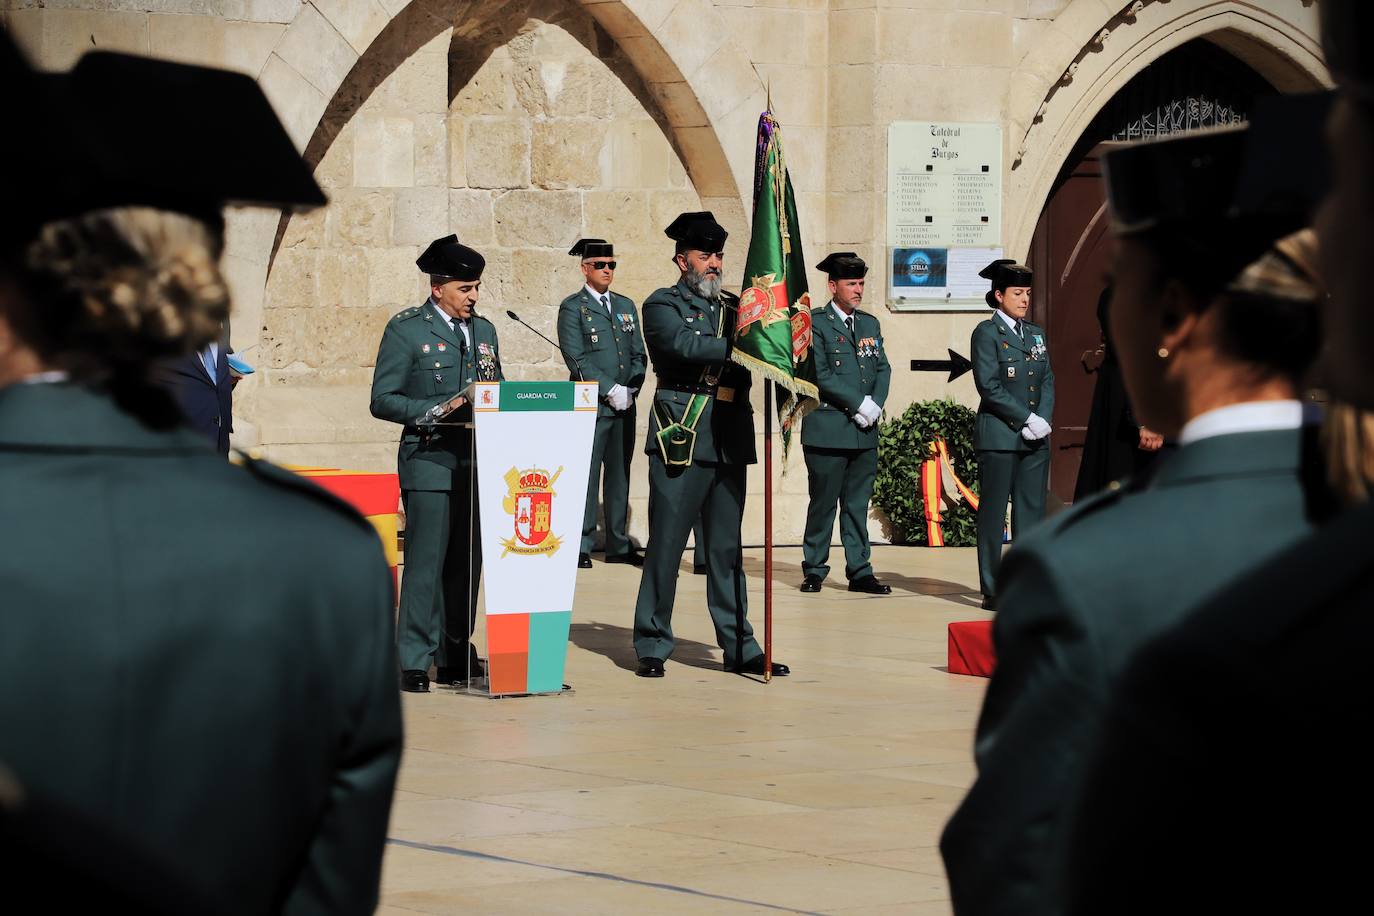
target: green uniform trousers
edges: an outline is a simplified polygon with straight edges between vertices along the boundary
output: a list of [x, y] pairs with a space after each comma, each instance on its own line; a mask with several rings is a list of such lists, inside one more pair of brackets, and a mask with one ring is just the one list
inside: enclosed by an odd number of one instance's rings
[[1048, 447], [1044, 447], [1031, 451], [1003, 451], [981, 450], [976, 452], [979, 469], [979, 509], [977, 517], [977, 552], [981, 593], [986, 596], [995, 596], [996, 579], [1003, 553], [1006, 505], [1010, 496], [1012, 503], [1011, 533], [1013, 541], [1039, 523], [1044, 515], [1050, 457]]
[[650, 515], [650, 532], [635, 612], [634, 639], [637, 657], [667, 659], [674, 647], [671, 620], [681, 559], [694, 524], [700, 517], [708, 569], [707, 604], [727, 667], [750, 661], [762, 653], [747, 619], [747, 597], [740, 535], [745, 498], [747, 466], [696, 462], [689, 466], [668, 468], [657, 454], [649, 457], [653, 509]]
[[835, 449], [804, 447], [804, 456], [808, 474], [809, 501], [803, 547], [803, 574], [825, 578], [831, 570], [827, 563], [837, 505], [840, 512], [840, 532], [846, 560], [845, 571], [847, 579], [852, 580], [872, 575], [871, 549], [867, 528], [867, 515], [877, 469], [877, 449]]
[[693, 559], [694, 569], [704, 567], [707, 565], [705, 542], [705, 538], [700, 518], [693, 525], [694, 550]]
[[588, 488], [580, 553], [590, 553], [593, 546], [597, 520], [598, 488], [601, 492], [605, 521], [605, 555], [609, 557], [630, 554], [632, 549], [626, 530], [628, 513], [629, 479], [634, 444], [635, 412], [632, 408], [615, 416], [598, 416], [596, 420], [588, 482]]
[[482, 562], [475, 488], [450, 491], [402, 491], [406, 520], [404, 568], [397, 626], [397, 647], [402, 670], [427, 670], [432, 663], [460, 669], [466, 662], [475, 671], [477, 655], [470, 642], [474, 626]]

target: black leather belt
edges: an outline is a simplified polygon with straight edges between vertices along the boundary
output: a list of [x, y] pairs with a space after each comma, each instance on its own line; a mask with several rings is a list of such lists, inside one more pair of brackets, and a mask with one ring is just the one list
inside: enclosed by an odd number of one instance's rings
[[658, 390], [679, 392], [692, 395], [701, 395], [726, 402], [733, 402], [735, 394], [735, 389], [729, 386], [709, 385], [699, 383], [681, 382], [670, 381], [658, 378], [656, 383]]

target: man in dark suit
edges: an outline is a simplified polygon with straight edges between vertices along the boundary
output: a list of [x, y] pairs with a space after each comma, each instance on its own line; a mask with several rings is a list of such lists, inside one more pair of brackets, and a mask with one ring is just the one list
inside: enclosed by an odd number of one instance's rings
[[210, 441], [220, 454], [227, 456], [232, 429], [232, 390], [234, 385], [228, 363], [228, 324], [219, 341], [213, 342], [204, 350], [168, 361], [157, 374], [157, 378], [175, 397], [189, 426]]

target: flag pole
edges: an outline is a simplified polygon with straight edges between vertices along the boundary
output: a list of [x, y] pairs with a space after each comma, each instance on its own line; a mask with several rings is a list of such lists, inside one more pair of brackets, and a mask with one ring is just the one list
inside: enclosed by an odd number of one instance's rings
[[764, 511], [765, 541], [764, 576], [764, 683], [772, 682], [772, 642], [773, 530], [772, 511], [773, 495], [772, 446], [773, 384], [771, 380], [764, 378], [764, 421], [765, 425], [764, 448], [765, 498]]

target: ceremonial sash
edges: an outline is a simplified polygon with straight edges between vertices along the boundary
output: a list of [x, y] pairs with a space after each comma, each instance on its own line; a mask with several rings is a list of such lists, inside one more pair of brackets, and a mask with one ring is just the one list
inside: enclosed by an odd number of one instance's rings
[[920, 485], [927, 530], [928, 547], [944, 547], [942, 527], [941, 505], [942, 501], [952, 507], [965, 499], [976, 512], [979, 504], [978, 496], [958, 478], [953, 469], [945, 439], [938, 438], [928, 444], [928, 458], [922, 464], [920, 475]]
[[709, 400], [707, 396], [697, 394], [690, 397], [684, 410], [681, 421], [670, 422], [661, 404], [655, 401], [653, 406], [659, 427], [655, 437], [665, 464], [672, 466], [691, 466], [696, 437], [696, 428]]

